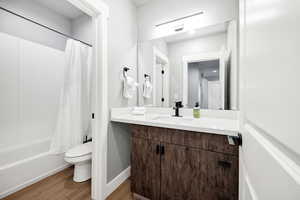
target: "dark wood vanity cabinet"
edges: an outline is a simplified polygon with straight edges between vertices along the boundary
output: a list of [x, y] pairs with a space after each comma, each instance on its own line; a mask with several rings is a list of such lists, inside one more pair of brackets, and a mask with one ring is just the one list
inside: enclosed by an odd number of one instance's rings
[[157, 144], [145, 139], [133, 137], [132, 140], [131, 171], [131, 188], [134, 193], [141, 195], [150, 199], [159, 199], [160, 197], [160, 157], [156, 151]]
[[131, 167], [131, 186], [132, 192], [147, 199], [156, 200], [238, 200], [238, 146], [229, 145], [226, 136], [169, 129], [136, 125], [132, 125], [132, 144]]

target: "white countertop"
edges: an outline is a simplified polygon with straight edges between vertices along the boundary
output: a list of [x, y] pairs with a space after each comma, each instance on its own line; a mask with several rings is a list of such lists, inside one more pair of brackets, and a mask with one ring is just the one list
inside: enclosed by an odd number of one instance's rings
[[217, 114], [215, 116], [211, 113], [207, 114], [208, 111], [203, 112], [203, 116], [198, 119], [193, 118], [189, 111], [185, 110], [183, 117], [172, 117], [169, 111], [170, 109], [162, 111], [162, 110], [156, 108], [155, 110], [153, 109], [147, 110], [145, 115], [133, 115], [131, 112], [132, 108], [126, 108], [128, 109], [120, 108], [113, 108], [111, 114], [111, 121], [131, 124], [135, 124], [149, 126], [167, 128], [183, 130], [198, 132], [202, 132], [216, 134], [224, 135], [237, 136], [239, 129], [239, 124], [235, 114], [230, 113], [220, 114], [221, 111], [211, 111]]

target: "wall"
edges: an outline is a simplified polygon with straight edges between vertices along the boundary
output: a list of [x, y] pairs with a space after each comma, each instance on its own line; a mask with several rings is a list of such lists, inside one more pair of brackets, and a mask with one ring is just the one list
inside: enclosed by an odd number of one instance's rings
[[[13, 15], [1, 10], [0, 11], [0, 32], [4, 32], [27, 40], [35, 42], [52, 47], [57, 49], [64, 50], [65, 49], [66, 39], [58, 34]], [[35, 3], [31, 0], [7, 0], [5, 1], [0, 1], [0, 6], [11, 10], [19, 14], [23, 15], [32, 19], [38, 22], [46, 25], [52, 27], [57, 30], [67, 34], [71, 34], [71, 21], [63, 16]]]
[[227, 37], [225, 33], [218, 33], [220, 34], [215, 34], [190, 40], [168, 44], [168, 55], [170, 63], [170, 102], [173, 102], [175, 96], [183, 97], [183, 93], [182, 82], [183, 82], [182, 75], [183, 71], [182, 62], [183, 56], [197, 55], [198, 54], [212, 52], [216, 52], [220, 51], [222, 46], [226, 46], [226, 37]]
[[[108, 96], [109, 108], [116, 107], [136, 106], [137, 102], [136, 94], [133, 99], [127, 100], [122, 97], [122, 83], [120, 79], [120, 75], [124, 66], [130, 66], [131, 68], [129, 73], [133, 78], [137, 79], [137, 33], [136, 8], [131, 0], [105, 0], [104, 2], [110, 7], [110, 16], [108, 26], [108, 46], [109, 56], [108, 60], [109, 76], [108, 78], [109, 92]], [[130, 133], [128, 127], [125, 125], [114, 123], [110, 123], [108, 130], [108, 157], [107, 170], [108, 175], [107, 180], [109, 182], [125, 169], [130, 166]]]
[[93, 42], [92, 40], [93, 36], [92, 33], [93, 35], [92, 29], [93, 31], [93, 22], [91, 17], [87, 15], [83, 15], [75, 19], [71, 20], [71, 33], [74, 38], [79, 39], [90, 44], [94, 43]]
[[195, 13], [200, 11], [204, 11], [203, 20], [205, 26], [214, 25], [228, 20], [233, 19], [237, 16], [237, 0], [183, 0], [153, 0], [148, 3], [138, 8], [138, 12], [139, 36], [139, 41], [146, 41], [153, 38], [154, 34], [154, 29], [155, 25], [164, 22]]

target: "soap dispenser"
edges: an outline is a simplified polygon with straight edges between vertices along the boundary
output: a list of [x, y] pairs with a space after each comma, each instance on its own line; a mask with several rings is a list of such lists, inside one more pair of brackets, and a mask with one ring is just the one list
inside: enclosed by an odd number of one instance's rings
[[200, 118], [200, 107], [198, 101], [197, 103], [196, 101], [195, 106], [193, 109], [193, 114], [194, 118]]

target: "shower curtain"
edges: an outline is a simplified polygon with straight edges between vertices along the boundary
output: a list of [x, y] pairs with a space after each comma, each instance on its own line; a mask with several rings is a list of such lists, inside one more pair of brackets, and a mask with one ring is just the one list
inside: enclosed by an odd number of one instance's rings
[[91, 130], [91, 123], [90, 119], [91, 111], [91, 92], [92, 82], [91, 62], [92, 50], [91, 48], [76, 41], [69, 39], [67, 42], [65, 53], [66, 57], [66, 64], [64, 72], [64, 83], [61, 91], [57, 122], [51, 144], [50, 153], [57, 154], [63, 153], [75, 146], [82, 143], [84, 135], [89, 135]]

